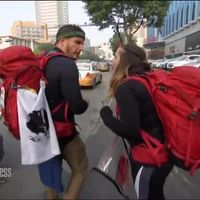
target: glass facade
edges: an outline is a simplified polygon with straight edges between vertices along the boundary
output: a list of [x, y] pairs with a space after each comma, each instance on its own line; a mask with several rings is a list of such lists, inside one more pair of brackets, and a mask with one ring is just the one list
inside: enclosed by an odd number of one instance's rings
[[161, 29], [161, 34], [163, 38], [173, 33], [179, 29], [183, 28], [188, 25], [189, 25], [189, 23], [196, 20], [196, 18], [200, 17], [200, 1], [171, 1], [167, 14], [167, 15], [165, 18], [164, 23]]
[[168, 9], [167, 14], [164, 20], [162, 27], [158, 28], [154, 28], [148, 27], [147, 32], [147, 43], [143, 46], [148, 49], [157, 49], [162, 41], [164, 44], [164, 48], [165, 56], [178, 56], [184, 54], [200, 54], [200, 1], [190, 1], [171, 1]]

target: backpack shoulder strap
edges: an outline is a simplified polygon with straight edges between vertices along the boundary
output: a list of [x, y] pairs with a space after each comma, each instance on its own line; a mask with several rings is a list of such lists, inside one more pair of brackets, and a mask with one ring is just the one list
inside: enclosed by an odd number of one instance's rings
[[44, 56], [48, 57], [47, 58], [47, 60], [48, 62], [51, 58], [59, 56], [62, 56], [67, 58], [67, 57], [64, 53], [58, 52], [54, 50], [50, 50], [50, 51], [44, 54]]
[[148, 75], [135, 75], [130, 77], [129, 76], [128, 80], [136, 80], [143, 84], [149, 93], [151, 94], [152, 92], [150, 80], [149, 81]]
[[54, 50], [51, 50], [47, 52], [43, 51], [40, 55], [41, 56], [44, 58], [43, 61], [42, 67], [43, 65], [43, 69], [45, 72], [46, 65], [47, 63], [51, 58], [60, 56], [64, 57], [68, 58], [67, 57], [64, 53], [58, 52]]

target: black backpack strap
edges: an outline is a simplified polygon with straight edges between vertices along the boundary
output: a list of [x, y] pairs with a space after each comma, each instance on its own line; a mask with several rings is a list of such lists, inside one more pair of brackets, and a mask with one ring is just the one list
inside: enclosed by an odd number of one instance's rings
[[93, 167], [90, 171], [90, 172], [95, 171], [101, 175], [102, 175], [113, 184], [121, 196], [122, 196], [126, 199], [130, 199], [130, 197], [125, 194], [123, 190], [116, 182], [116, 181], [107, 174], [96, 167]]

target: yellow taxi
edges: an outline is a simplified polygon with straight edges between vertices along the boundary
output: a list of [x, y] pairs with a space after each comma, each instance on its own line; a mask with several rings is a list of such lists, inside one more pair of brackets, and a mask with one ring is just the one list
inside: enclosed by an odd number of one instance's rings
[[78, 63], [78, 62], [76, 63], [78, 68], [79, 74], [79, 80], [80, 86], [86, 87], [90, 87], [95, 88], [97, 84], [101, 82], [102, 80], [102, 74], [98, 71], [96, 71], [94, 67], [93, 68], [92, 63], [84, 63], [82, 62]]

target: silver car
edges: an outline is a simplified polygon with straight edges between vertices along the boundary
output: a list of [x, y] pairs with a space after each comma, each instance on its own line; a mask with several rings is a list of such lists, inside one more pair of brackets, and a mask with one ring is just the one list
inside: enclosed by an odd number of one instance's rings
[[198, 68], [200, 68], [200, 58], [196, 60], [197, 61], [190, 62], [186, 64], [183, 65], [185, 66], [192, 66]]
[[188, 65], [188, 63], [195, 62], [199, 61], [197, 60], [200, 59], [200, 55], [183, 55], [183, 56], [175, 58], [173, 61], [169, 62], [168, 61], [167, 68], [171, 68], [179, 66]]

